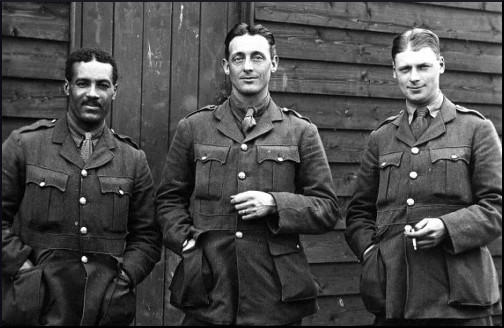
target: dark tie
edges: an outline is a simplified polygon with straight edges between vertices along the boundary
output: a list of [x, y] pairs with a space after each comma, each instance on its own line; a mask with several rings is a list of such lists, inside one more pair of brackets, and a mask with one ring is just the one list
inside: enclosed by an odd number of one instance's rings
[[81, 148], [81, 156], [84, 161], [87, 162], [92, 152], [92, 142], [91, 140], [92, 134], [88, 132], [85, 133], [85, 138], [82, 143]]
[[245, 116], [243, 120], [242, 121], [242, 130], [245, 134], [246, 133], [257, 124], [253, 116], [254, 114], [254, 108], [250, 107], [251, 108], [248, 108]]
[[429, 112], [427, 107], [420, 107], [418, 108], [417, 108], [414, 114], [414, 118], [411, 124], [411, 129], [413, 134], [417, 140], [418, 140], [420, 136], [424, 133], [427, 128], [429, 124], [429, 115], [427, 115]]

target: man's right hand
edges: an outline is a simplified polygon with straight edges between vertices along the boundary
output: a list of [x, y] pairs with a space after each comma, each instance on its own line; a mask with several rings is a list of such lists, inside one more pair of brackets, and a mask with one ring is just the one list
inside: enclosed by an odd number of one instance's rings
[[34, 266], [32, 262], [28, 259], [27, 259], [20, 268], [19, 271], [19, 272], [32, 268]]
[[182, 252], [185, 252], [195, 247], [195, 245], [196, 241], [192, 238], [191, 239], [184, 241], [183, 246]]

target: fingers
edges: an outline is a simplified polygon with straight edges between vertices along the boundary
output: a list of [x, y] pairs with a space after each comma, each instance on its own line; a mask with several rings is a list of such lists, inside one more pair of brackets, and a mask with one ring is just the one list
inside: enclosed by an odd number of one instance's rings
[[231, 195], [231, 204], [241, 203], [250, 199], [253, 198], [254, 193], [250, 191], [246, 191], [246, 192], [239, 193], [235, 195]]
[[[257, 202], [251, 200], [241, 203], [239, 203], [235, 205], [235, 209], [239, 211], [244, 210], [248, 208], [258, 207], [256, 206], [258, 206]], [[241, 212], [240, 214], [242, 214]]]

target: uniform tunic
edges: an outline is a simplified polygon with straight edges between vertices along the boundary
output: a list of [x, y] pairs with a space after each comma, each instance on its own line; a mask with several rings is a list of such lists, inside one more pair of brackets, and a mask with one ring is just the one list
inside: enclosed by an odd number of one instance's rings
[[[167, 157], [163, 178], [157, 196], [157, 215], [163, 231], [165, 245], [180, 255], [183, 241], [192, 237], [197, 240], [196, 247], [182, 254], [183, 259], [177, 268], [171, 284], [171, 303], [198, 319], [215, 324], [288, 324], [316, 311], [317, 286], [312, 278], [299, 236], [300, 233], [321, 233], [332, 229], [340, 216], [328, 162], [316, 127], [294, 111], [280, 108], [272, 101], [253, 129], [244, 137], [235, 121], [227, 100], [222, 105], [204, 108], [180, 121]], [[243, 221], [230, 202], [230, 196], [248, 190], [256, 190], [270, 193], [276, 201], [278, 213], [265, 218]]]

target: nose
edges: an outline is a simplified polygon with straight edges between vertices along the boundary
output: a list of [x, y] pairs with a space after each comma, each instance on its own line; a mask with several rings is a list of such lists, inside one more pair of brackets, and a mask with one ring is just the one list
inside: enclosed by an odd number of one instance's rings
[[246, 59], [245, 57], [245, 62], [243, 68], [246, 71], [251, 71], [253, 69], [253, 65], [251, 59], [247, 57]]
[[87, 96], [87, 97], [92, 98], [97, 98], [99, 97], [97, 92], [96, 87], [94, 84], [91, 84], [88, 89]]
[[412, 68], [410, 75], [410, 81], [417, 81], [419, 80], [419, 76], [418, 72], [416, 68]]

